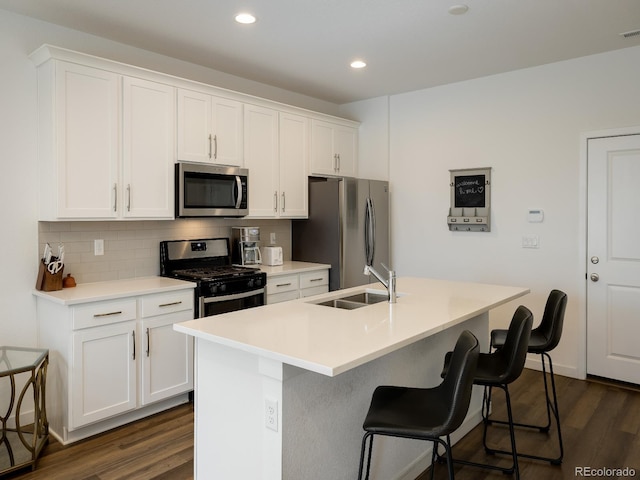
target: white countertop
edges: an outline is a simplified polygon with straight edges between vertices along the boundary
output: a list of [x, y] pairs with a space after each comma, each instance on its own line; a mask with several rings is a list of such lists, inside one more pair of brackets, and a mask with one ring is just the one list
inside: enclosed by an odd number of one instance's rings
[[175, 324], [174, 329], [201, 339], [213, 342], [329, 376], [334, 376], [427, 337], [528, 293], [526, 288], [405, 277], [397, 279], [398, 298], [396, 305], [384, 302], [352, 310], [333, 308], [309, 303], [341, 297], [366, 290], [385, 291], [381, 284], [356, 287], [297, 300], [269, 305]]
[[330, 269], [332, 265], [306, 262], [292, 261], [285, 261], [282, 265], [276, 266], [260, 265], [260, 270], [266, 273], [268, 277], [289, 274], [293, 274], [319, 270]]
[[75, 287], [49, 292], [34, 290], [33, 295], [64, 305], [71, 305], [134, 296], [172, 291], [188, 288], [195, 288], [195, 283], [164, 277], [146, 277], [109, 281], [79, 284]]

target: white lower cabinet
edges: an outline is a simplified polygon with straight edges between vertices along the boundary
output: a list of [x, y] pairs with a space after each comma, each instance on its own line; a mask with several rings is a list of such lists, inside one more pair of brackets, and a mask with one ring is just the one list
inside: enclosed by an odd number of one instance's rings
[[163, 409], [152, 410], [154, 406], [193, 389], [193, 338], [173, 330], [173, 323], [193, 319], [193, 289], [188, 289], [65, 306], [38, 297], [38, 323], [39, 345], [50, 350], [50, 364], [47, 381], [47, 411], [52, 432], [63, 444], [75, 441]]
[[135, 344], [136, 320], [105, 326], [85, 329], [72, 333], [72, 340], [73, 361], [71, 371], [71, 393], [70, 412], [71, 416], [70, 429], [74, 429], [136, 408], [136, 373]]
[[321, 269], [308, 272], [279, 275], [274, 275], [267, 278], [267, 291], [266, 304], [278, 303], [297, 299], [328, 292], [328, 269]]

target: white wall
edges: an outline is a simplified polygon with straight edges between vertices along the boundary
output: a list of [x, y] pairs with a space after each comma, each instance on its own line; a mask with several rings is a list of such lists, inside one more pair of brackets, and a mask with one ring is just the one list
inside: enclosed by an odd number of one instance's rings
[[[390, 180], [393, 193], [392, 215], [393, 243], [392, 261], [399, 274], [516, 285], [529, 287], [532, 293], [518, 302], [530, 306], [538, 322], [548, 293], [553, 288], [564, 290], [569, 297], [562, 342], [553, 355], [558, 372], [573, 376], [584, 374], [585, 235], [584, 231], [585, 173], [581, 160], [580, 134], [595, 130], [640, 125], [640, 46], [622, 50], [390, 97]], [[492, 167], [492, 229], [490, 233], [449, 232], [446, 222], [450, 195], [449, 169]], [[492, 328], [507, 325], [517, 303], [496, 310], [491, 319]], [[540, 249], [522, 249], [521, 241], [523, 234], [537, 234], [540, 239]], [[542, 208], [545, 215], [543, 223], [527, 223], [527, 210], [531, 208]]]
[[337, 105], [243, 79], [134, 48], [89, 35], [0, 10], [0, 158], [2, 185], [0, 189], [0, 219], [1, 223], [0, 248], [2, 255], [0, 274], [0, 345], [36, 346], [35, 302], [31, 293], [34, 288], [39, 256], [36, 208], [36, 137], [36, 70], [27, 56], [43, 43], [47, 43], [199, 81], [293, 105], [335, 115], [339, 113]]

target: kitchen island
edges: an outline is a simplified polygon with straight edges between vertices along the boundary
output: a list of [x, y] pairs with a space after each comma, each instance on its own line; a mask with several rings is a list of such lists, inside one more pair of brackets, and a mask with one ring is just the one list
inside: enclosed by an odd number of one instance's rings
[[[528, 293], [526, 288], [414, 278], [399, 278], [397, 282], [398, 300], [395, 305], [383, 302], [354, 309], [331, 308], [317, 303], [367, 291], [384, 291], [381, 285], [356, 287], [307, 298], [179, 323], [173, 328], [196, 338], [195, 423], [195, 475], [197, 479], [237, 478], [274, 479], [351, 479], [356, 478], [363, 422], [374, 388], [381, 384], [432, 386], [438, 383], [445, 352], [452, 349], [460, 332], [469, 328], [479, 339], [484, 352], [488, 346], [488, 311]], [[425, 443], [403, 439], [381, 438], [374, 453], [373, 466], [379, 478], [415, 478], [429, 463]], [[468, 417], [458, 436], [471, 429], [480, 419], [480, 391], [475, 391]]]

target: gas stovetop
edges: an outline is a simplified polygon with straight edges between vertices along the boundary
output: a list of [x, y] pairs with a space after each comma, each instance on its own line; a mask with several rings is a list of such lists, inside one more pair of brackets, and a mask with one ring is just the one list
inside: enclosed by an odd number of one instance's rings
[[160, 265], [161, 275], [186, 280], [195, 281], [201, 284], [209, 282], [237, 282], [242, 279], [250, 281], [259, 277], [263, 278], [262, 284], [266, 283], [266, 275], [257, 268], [253, 268], [249, 266], [237, 266], [231, 264], [230, 243], [229, 238], [211, 238], [207, 239], [162, 241], [160, 245]]

